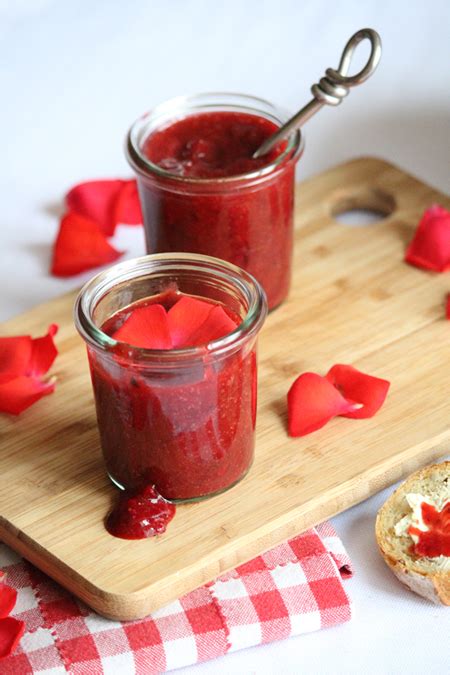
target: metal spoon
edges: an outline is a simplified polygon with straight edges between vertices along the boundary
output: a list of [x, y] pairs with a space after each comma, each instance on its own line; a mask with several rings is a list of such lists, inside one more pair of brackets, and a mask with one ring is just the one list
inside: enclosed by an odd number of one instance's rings
[[[253, 155], [253, 158], [259, 158], [267, 153], [282, 139], [286, 137], [295, 129], [300, 127], [326, 104], [336, 106], [348, 95], [350, 88], [360, 84], [368, 79], [377, 68], [381, 55], [381, 38], [375, 30], [368, 28], [364, 28], [355, 33], [348, 41], [343, 51], [337, 71], [336, 69], [328, 68], [318, 84], [314, 84], [311, 88], [313, 99], [283, 125], [258, 148]], [[371, 51], [367, 63], [360, 72], [352, 76], [347, 75], [348, 70], [356, 47], [363, 39], [368, 39], [371, 44]]]

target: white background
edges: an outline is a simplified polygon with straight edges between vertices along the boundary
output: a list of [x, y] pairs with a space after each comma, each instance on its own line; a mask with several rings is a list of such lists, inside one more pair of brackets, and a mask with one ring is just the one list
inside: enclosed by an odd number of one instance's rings
[[[450, 163], [450, 3], [445, 0], [369, 0], [329, 2], [322, 0], [231, 0], [221, 3], [204, 0], [114, 1], [0, 0], [0, 149], [0, 319], [5, 319], [78, 285], [90, 274], [64, 281], [48, 276], [51, 245], [56, 234], [63, 193], [74, 183], [92, 177], [128, 176], [129, 172], [123, 154], [123, 138], [130, 123], [144, 111], [167, 98], [184, 93], [220, 90], [239, 91], [259, 95], [294, 111], [310, 99], [309, 89], [329, 66], [337, 66], [341, 49], [350, 35], [365, 25], [379, 30], [383, 40], [383, 60], [374, 78], [351, 93], [340, 107], [323, 109], [306, 127], [306, 152], [298, 167], [301, 179], [352, 156], [374, 154], [389, 159], [443, 190], [449, 191]], [[373, 535], [375, 511], [386, 495], [379, 495], [333, 520], [354, 561], [357, 575], [345, 584], [355, 603], [356, 618], [348, 625], [227, 656], [220, 660], [185, 670], [190, 673], [401, 673], [448, 672], [450, 611], [437, 608], [403, 590], [377, 555]], [[115, 245], [127, 249], [130, 257], [143, 253], [142, 229], [120, 227]]]

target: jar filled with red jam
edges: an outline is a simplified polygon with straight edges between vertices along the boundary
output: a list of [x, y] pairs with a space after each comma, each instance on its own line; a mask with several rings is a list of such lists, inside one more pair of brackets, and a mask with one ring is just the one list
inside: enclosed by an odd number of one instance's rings
[[135, 491], [152, 484], [165, 499], [184, 501], [197, 500], [217, 494], [233, 486], [247, 474], [253, 459], [257, 385], [256, 339], [267, 313], [267, 302], [260, 284], [248, 273], [224, 261], [205, 256], [180, 253], [151, 255], [116, 265], [94, 277], [81, 291], [75, 306], [76, 325], [87, 346], [102, 449], [107, 471], [112, 481], [120, 488]]
[[301, 132], [296, 131], [267, 155], [258, 159], [251, 157], [257, 148], [289, 118], [288, 114], [262, 99], [238, 94], [204, 94], [177, 98], [162, 104], [136, 121], [127, 136], [127, 158], [136, 172], [146, 235], [147, 251], [151, 253], [183, 251], [204, 254], [224, 259], [250, 272], [264, 286], [270, 310], [280, 304], [288, 295], [291, 273], [295, 166], [302, 150]]

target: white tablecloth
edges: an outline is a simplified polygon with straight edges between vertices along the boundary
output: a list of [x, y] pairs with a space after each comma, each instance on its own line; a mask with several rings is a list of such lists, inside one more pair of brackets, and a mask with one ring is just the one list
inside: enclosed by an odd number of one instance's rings
[[[299, 166], [299, 179], [353, 156], [375, 154], [395, 162], [444, 191], [449, 189], [450, 163], [450, 5], [447, 1], [383, 0], [328, 2], [324, 0], [251, 0], [214, 3], [203, 0], [142, 1], [86, 0], [65, 3], [54, 0], [0, 0], [1, 88], [0, 127], [2, 158], [0, 170], [0, 319], [5, 319], [78, 285], [90, 274], [64, 281], [48, 276], [51, 244], [55, 236], [61, 197], [70, 185], [88, 177], [126, 176], [129, 172], [123, 153], [123, 138], [128, 126], [140, 113], [166, 98], [183, 93], [218, 90], [241, 91], [262, 96], [293, 110], [309, 100], [309, 88], [329, 66], [336, 67], [343, 44], [355, 30], [369, 25], [380, 31], [385, 46], [381, 65], [372, 80], [352, 92], [339, 109], [327, 108], [307, 124], [307, 150]], [[346, 583], [357, 609], [354, 621], [337, 628], [230, 655], [226, 658], [184, 670], [188, 673], [398, 673], [448, 672], [450, 611], [432, 606], [406, 591], [389, 572], [377, 554], [373, 533], [375, 513], [388, 492], [377, 495], [333, 520], [358, 569], [354, 578]], [[140, 228], [120, 228], [118, 248], [127, 248], [129, 257], [143, 253], [143, 236]]]

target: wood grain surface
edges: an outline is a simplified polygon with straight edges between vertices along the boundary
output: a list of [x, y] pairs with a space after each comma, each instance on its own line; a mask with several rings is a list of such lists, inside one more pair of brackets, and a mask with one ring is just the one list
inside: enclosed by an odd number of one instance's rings
[[[141, 617], [288, 538], [362, 500], [426, 462], [447, 452], [450, 444], [450, 324], [445, 319], [445, 297], [450, 288], [450, 276], [424, 272], [403, 263], [404, 250], [424, 209], [436, 201], [450, 209], [450, 199], [395, 167], [375, 158], [364, 158], [351, 161], [298, 185], [293, 285], [289, 300], [269, 316], [259, 341], [259, 406], [255, 462], [247, 478], [229, 492], [202, 503], [180, 506], [165, 536], [136, 542], [115, 539], [104, 530], [103, 519], [117, 493], [103, 471], [85, 348], [72, 323], [73, 293], [46, 303], [2, 325], [1, 334], [42, 334], [53, 321], [61, 326], [56, 339], [60, 354], [49, 374], [57, 376], [57, 390], [17, 418], [0, 416], [0, 538], [103, 615], [122, 620]], [[305, 369], [324, 374], [335, 363], [347, 363], [392, 382], [388, 399], [378, 415], [368, 420], [335, 419], [323, 429], [307, 437], [292, 440], [286, 434], [286, 394], [292, 380]], [[371, 226], [353, 227], [337, 223], [332, 215], [354, 207], [370, 207], [387, 216]]]

